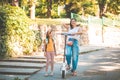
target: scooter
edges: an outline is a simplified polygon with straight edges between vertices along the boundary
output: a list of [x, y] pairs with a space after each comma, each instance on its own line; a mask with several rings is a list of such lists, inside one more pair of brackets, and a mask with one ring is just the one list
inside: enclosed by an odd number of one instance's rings
[[66, 67], [65, 59], [66, 49], [66, 40], [68, 35], [72, 35], [68, 33], [62, 33], [60, 34], [65, 36], [65, 41], [64, 45], [65, 43], [64, 49], [63, 62], [61, 69], [61, 73], [63, 79], [64, 78], [66, 77], [66, 70], [67, 72]]

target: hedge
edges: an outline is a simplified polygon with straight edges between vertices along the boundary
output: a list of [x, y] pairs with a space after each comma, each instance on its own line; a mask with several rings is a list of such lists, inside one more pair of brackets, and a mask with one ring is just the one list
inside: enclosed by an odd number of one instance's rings
[[1, 8], [0, 9], [0, 56], [3, 57], [12, 57], [21, 55], [26, 54], [30, 54], [37, 49], [34, 49], [39, 46], [41, 41], [39, 40], [41, 39], [35, 39], [41, 36], [35, 37], [40, 33], [37, 33], [29, 28], [29, 27], [31, 24], [31, 20], [27, 17], [25, 13], [21, 8], [13, 6], [5, 6]]

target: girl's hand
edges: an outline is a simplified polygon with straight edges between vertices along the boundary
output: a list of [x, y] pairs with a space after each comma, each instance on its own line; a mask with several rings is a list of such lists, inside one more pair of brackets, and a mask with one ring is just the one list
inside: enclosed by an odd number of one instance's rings
[[57, 56], [57, 54], [54, 55]]
[[55, 51], [55, 56], [57, 56], [56, 52]]
[[44, 54], [45, 58], [46, 56], [46, 51]]

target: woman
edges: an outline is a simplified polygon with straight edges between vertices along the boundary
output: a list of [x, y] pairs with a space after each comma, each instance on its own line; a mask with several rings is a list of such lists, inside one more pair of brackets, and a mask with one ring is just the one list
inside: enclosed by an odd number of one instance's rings
[[48, 74], [48, 68], [50, 64], [51, 68], [51, 74], [50, 72], [51, 77], [53, 75], [54, 63], [54, 57], [56, 54], [56, 50], [55, 45], [52, 34], [52, 30], [48, 30], [46, 35], [46, 39], [44, 41], [45, 49], [45, 51], [44, 55], [45, 55], [47, 60], [46, 63], [46, 71], [45, 76], [46, 76], [50, 75]]
[[79, 48], [79, 41], [78, 43], [80, 36], [81, 33], [82, 35], [82, 31], [80, 27], [77, 27], [76, 20], [75, 19], [71, 19], [70, 22], [70, 26], [64, 24], [64, 27], [67, 28], [68, 32], [68, 33], [72, 34], [67, 37], [66, 53], [67, 66], [67, 70], [71, 69], [70, 68], [71, 62], [71, 58], [72, 60], [72, 67], [71, 71], [73, 76], [76, 76], [77, 74], [76, 70], [77, 68], [78, 62]]

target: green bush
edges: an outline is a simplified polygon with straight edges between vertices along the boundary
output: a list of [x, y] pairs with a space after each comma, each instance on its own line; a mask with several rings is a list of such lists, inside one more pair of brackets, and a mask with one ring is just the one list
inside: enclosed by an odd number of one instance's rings
[[15, 77], [14, 80], [22, 80], [17, 77]]
[[[24, 11], [21, 8], [13, 6], [5, 6], [1, 8], [0, 9], [0, 56], [7, 56], [12, 57], [24, 54], [29, 54], [33, 52], [34, 47], [38, 46], [36, 45], [34, 45], [36, 41], [36, 33], [32, 30], [29, 28], [31, 21], [26, 15]], [[40, 41], [37, 43], [40, 44]]]

